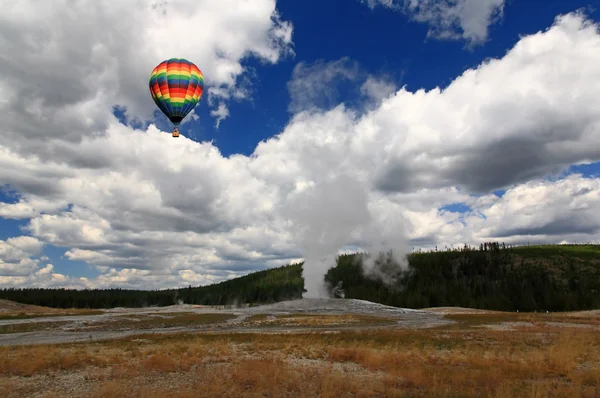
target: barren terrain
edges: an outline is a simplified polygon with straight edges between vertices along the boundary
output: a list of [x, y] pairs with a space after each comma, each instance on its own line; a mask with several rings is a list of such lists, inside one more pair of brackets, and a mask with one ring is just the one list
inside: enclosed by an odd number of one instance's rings
[[565, 313], [511, 313], [458, 308], [402, 309], [359, 300], [341, 299], [303, 299], [256, 307], [236, 308], [183, 305], [159, 308], [127, 309], [120, 308], [96, 312], [68, 312], [35, 310], [26, 316], [22, 308], [4, 312], [0, 324], [0, 386], [0, 396], [78, 397], [231, 396], [304, 397], [394, 397], [431, 396], [500, 397], [539, 396], [600, 397], [600, 311]]
[[166, 307], [129, 309], [118, 308], [85, 315], [66, 315], [60, 316], [54, 313], [48, 316], [22, 317], [6, 316], [0, 320], [0, 345], [47, 344], [109, 339], [149, 333], [212, 332], [230, 333], [235, 332], [260, 332], [351, 329], [355, 330], [379, 328], [423, 328], [442, 325], [452, 322], [433, 312], [396, 308], [360, 300], [326, 299], [302, 299], [255, 307], [238, 308], [190, 305], [179, 305]]

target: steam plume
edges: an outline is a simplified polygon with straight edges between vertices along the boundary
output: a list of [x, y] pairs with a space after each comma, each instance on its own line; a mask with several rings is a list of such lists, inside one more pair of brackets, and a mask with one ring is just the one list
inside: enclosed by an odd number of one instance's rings
[[380, 252], [391, 250], [399, 267], [403, 264], [402, 259], [406, 252], [402, 228], [398, 228], [393, 222], [391, 226], [373, 218], [368, 206], [368, 195], [367, 186], [349, 175], [340, 175], [321, 180], [310, 187], [296, 194], [286, 207], [287, 215], [294, 223], [297, 235], [304, 251], [303, 275], [305, 283], [305, 298], [325, 298], [331, 297], [324, 283], [324, 276], [330, 267], [334, 267], [338, 252], [356, 236], [361, 236], [361, 246], [374, 254], [365, 260], [364, 265], [367, 274], [377, 277], [388, 283], [394, 283], [394, 273], [384, 272], [375, 266], [376, 255]]

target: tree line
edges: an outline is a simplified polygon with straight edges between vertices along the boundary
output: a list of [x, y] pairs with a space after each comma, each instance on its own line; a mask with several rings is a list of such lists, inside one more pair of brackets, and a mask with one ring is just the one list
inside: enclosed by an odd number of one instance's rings
[[[365, 253], [340, 255], [325, 276], [325, 282], [334, 296], [361, 299], [399, 307], [418, 308], [441, 306], [456, 306], [507, 311], [564, 311], [600, 308], [600, 246], [582, 245], [565, 245], [518, 247], [510, 247], [497, 242], [487, 242], [478, 247], [465, 246], [441, 251], [413, 252], [407, 256], [407, 267], [390, 253], [379, 253], [372, 268], [366, 266], [369, 255]], [[36, 305], [61, 308], [102, 308], [163, 306], [181, 303], [207, 305], [222, 305], [261, 304], [301, 298], [305, 287], [302, 272], [303, 263], [251, 273], [242, 277], [207, 286], [160, 290], [133, 290], [119, 289], [85, 290], [28, 288], [24, 289], [9, 288], [0, 290], [0, 298]]]
[[[328, 285], [345, 297], [362, 299], [399, 307], [420, 308], [447, 306], [455, 306], [505, 311], [568, 311], [600, 308], [600, 247], [580, 246], [542, 246], [510, 248], [497, 242], [489, 242], [477, 248], [467, 246], [457, 249], [410, 254], [408, 268], [402, 269], [390, 253], [379, 257], [375, 263], [376, 277], [370, 276], [363, 266], [366, 254], [340, 255], [336, 268], [331, 268], [325, 277]], [[392, 278], [393, 283], [385, 282]]]
[[230, 305], [234, 306], [247, 303], [267, 303], [288, 300], [302, 297], [304, 283], [301, 274], [301, 264], [295, 264], [252, 273], [238, 278], [206, 286], [159, 290], [133, 290], [116, 288], [112, 289], [86, 289], [82, 290], [66, 289], [27, 288], [23, 289], [10, 288], [0, 290], [0, 298], [28, 304], [60, 308], [78, 308], [101, 309], [120, 307], [128, 307], [133, 308], [185, 304], [208, 305]]

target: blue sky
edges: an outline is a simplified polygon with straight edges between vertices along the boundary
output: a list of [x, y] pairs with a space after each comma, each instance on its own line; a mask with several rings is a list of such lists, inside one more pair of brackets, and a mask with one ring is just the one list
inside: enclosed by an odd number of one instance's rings
[[[195, 111], [199, 117], [198, 120], [190, 120], [181, 127], [183, 147], [176, 147], [170, 140], [159, 145], [172, 145], [172, 151], [183, 151], [183, 148], [199, 151], [195, 158], [200, 165], [207, 142], [212, 142], [223, 157], [217, 161], [230, 173], [240, 169], [240, 173], [249, 173], [265, 186], [275, 186], [284, 177], [268, 176], [258, 166], [232, 166], [234, 155], [243, 155], [243, 164], [254, 153], [260, 159], [267, 159], [267, 155], [255, 152], [259, 143], [285, 131], [284, 135], [292, 137], [284, 139], [291, 159], [295, 156], [294, 142], [305, 142], [300, 125], [313, 123], [307, 120], [296, 121], [290, 108], [292, 97], [290, 82], [294, 83], [294, 71], [303, 65], [318, 73], [342, 59], [346, 59], [345, 68], [354, 67], [356, 76], [350, 79], [335, 78], [304, 88], [297, 94], [306, 98], [314, 87], [317, 99], [325, 98], [325, 89], [334, 94], [330, 101], [319, 102], [317, 114], [334, 117], [332, 109], [341, 103], [359, 113], [350, 123], [358, 126], [367, 113], [365, 109], [365, 97], [359, 93], [367, 78], [381, 79], [396, 90], [404, 87], [411, 96], [404, 104], [416, 104], [418, 100], [413, 95], [419, 89], [431, 90], [437, 87], [444, 89], [468, 69], [476, 68], [489, 58], [502, 59], [523, 37], [545, 31], [553, 26], [556, 17], [583, 9], [588, 20], [597, 22], [600, 18], [599, 11], [591, 8], [589, 1], [572, 0], [572, 1], [551, 0], [542, 3], [518, 0], [504, 2], [502, 16], [497, 21], [488, 22], [488, 36], [484, 41], [470, 46], [464, 38], [442, 39], [428, 36], [428, 32], [435, 27], [435, 20], [417, 21], [413, 13], [380, 5], [370, 8], [367, 2], [342, 0], [318, 1], [281, 1], [275, 4], [280, 21], [288, 21], [294, 27], [290, 41], [268, 50], [279, 53], [268, 63], [265, 57], [236, 55], [257, 48], [263, 49], [272, 44], [263, 42], [266, 34], [256, 34], [255, 44], [225, 43], [225, 39], [219, 39], [224, 33], [220, 31], [202, 33], [208, 38], [205, 50], [201, 43], [197, 50], [192, 41], [169, 51], [163, 49], [153, 57], [135, 56], [135, 50], [120, 58], [116, 54], [124, 50], [113, 42], [98, 35], [89, 37], [90, 43], [96, 40], [106, 48], [107, 58], [94, 64], [96, 57], [74, 55], [70, 62], [81, 62], [82, 67], [96, 68], [95, 71], [110, 66], [110, 59], [120, 66], [117, 81], [123, 86], [110, 92], [110, 85], [98, 78], [98, 85], [91, 88], [76, 87], [73, 90], [82, 90], [80, 103], [75, 101], [64, 106], [81, 106], [80, 110], [71, 113], [75, 119], [59, 125], [60, 118], [55, 118], [56, 124], [47, 127], [49, 132], [45, 136], [40, 128], [44, 123], [12, 127], [12, 132], [28, 139], [25, 145], [0, 140], [0, 148], [26, 159], [29, 153], [37, 155], [41, 166], [45, 161], [54, 161], [68, 168], [58, 173], [55, 187], [66, 190], [53, 196], [50, 194], [37, 194], [28, 181], [42, 181], [54, 171], [44, 172], [44, 166], [22, 175], [0, 176], [0, 185], [4, 184], [8, 190], [0, 191], [0, 204], [32, 203], [37, 200], [48, 206], [49, 212], [35, 210], [31, 218], [0, 217], [0, 241], [24, 235], [34, 237], [45, 244], [41, 252], [33, 254], [31, 258], [38, 259], [47, 255], [48, 260], [40, 260], [38, 266], [43, 268], [44, 264], [52, 263], [54, 272], [74, 279], [85, 277], [90, 279], [106, 276], [102, 283], [110, 285], [113, 276], [125, 280], [130, 277], [137, 281], [123, 287], [145, 287], [143, 280], [148, 277], [148, 286], [159, 287], [166, 265], [153, 267], [149, 274], [143, 274], [145, 266], [119, 267], [119, 262], [124, 259], [119, 253], [142, 253], [143, 249], [138, 247], [140, 236], [151, 233], [193, 233], [194, 239], [224, 239], [217, 250], [205, 243], [196, 243], [181, 250], [189, 255], [175, 254], [168, 247], [159, 252], [140, 254], [140, 257], [150, 264], [157, 255], [160, 264], [170, 264], [171, 285], [198, 284], [236, 274], [245, 270], [273, 266], [294, 258], [303, 258], [311, 249], [296, 237], [281, 243], [258, 243], [261, 240], [255, 237], [246, 236], [238, 242], [238, 247], [229, 247], [229, 242], [236, 239], [221, 236], [223, 229], [256, 225], [244, 216], [243, 209], [253, 209], [263, 201], [259, 196], [250, 203], [239, 203], [240, 213], [225, 220], [198, 221], [198, 224], [186, 231], [180, 230], [183, 220], [164, 225], [164, 230], [131, 227], [130, 236], [113, 227], [110, 233], [102, 225], [117, 225], [124, 215], [113, 208], [116, 206], [111, 200], [119, 195], [134, 195], [135, 192], [123, 193], [130, 182], [99, 188], [95, 195], [100, 195], [106, 202], [93, 202], [101, 199], [83, 198], [82, 193], [73, 193], [74, 183], [65, 176], [70, 173], [83, 184], [94, 184], [100, 177], [112, 174], [126, 180], [137, 166], [141, 170], [152, 163], [155, 149], [147, 148], [138, 141], [134, 146], [140, 151], [134, 160], [124, 160], [127, 155], [116, 153], [118, 146], [110, 146], [108, 140], [87, 153], [83, 146], [77, 149], [72, 138], [66, 138], [68, 134], [74, 134], [72, 137], [93, 137], [92, 128], [108, 131], [112, 128], [108, 117], [103, 113], [105, 109], [119, 118], [123, 129], [123, 137], [141, 133], [151, 135], [138, 125], [128, 125], [124, 115], [124, 109], [152, 124], [168, 135], [171, 128], [166, 118], [158, 113], [149, 98], [146, 75], [161, 58], [184, 56], [196, 62], [205, 75], [207, 90]], [[422, 166], [384, 166], [401, 160], [393, 158], [393, 155], [374, 170], [373, 179], [387, 179], [386, 183], [377, 183], [389, 203], [407, 203], [405, 218], [410, 221], [414, 232], [420, 229], [419, 222], [434, 226], [440, 220], [452, 225], [452, 217], [459, 219], [467, 232], [448, 232], [443, 236], [446, 227], [422, 232], [422, 235], [409, 237], [409, 242], [429, 242], [432, 245], [457, 239], [479, 239], [474, 237], [484, 233], [493, 234], [508, 228], [488, 221], [500, 216], [498, 212], [511, 210], [494, 210], [483, 215], [483, 210], [491, 208], [494, 203], [503, 203], [506, 209], [512, 208], [507, 204], [510, 199], [502, 197], [512, 185], [538, 189], [530, 182], [552, 177], [550, 170], [560, 173], [559, 180], [578, 173], [595, 183], [600, 164], [588, 153], [572, 157], [557, 156], [556, 161], [540, 161], [514, 173], [501, 181], [508, 181], [508, 184], [497, 182], [490, 177], [470, 177], [468, 171], [460, 175], [447, 175], [442, 167], [413, 178], [401, 177], [394, 170], [413, 170], [415, 173], [422, 171]], [[210, 45], [224, 47], [228, 62], [240, 67], [232, 81], [226, 73], [220, 73], [224, 67], [216, 50], [213, 55]], [[266, 25], [264, 21], [269, 19], [270, 0], [262, 1], [264, 11], [254, 13], [264, 20], [257, 20], [257, 27], [245, 31], [241, 28], [239, 37], [252, 35]], [[237, 87], [249, 90], [250, 94], [242, 100], [232, 100], [225, 95], [211, 94], [209, 88], [220, 86], [231, 94]], [[151, 184], [162, 193], [162, 199], [175, 194], [166, 177]], [[230, 114], [216, 127], [215, 118], [211, 116], [218, 103], [225, 103]], [[85, 168], [83, 159], [97, 156], [99, 164], [106, 164], [104, 174], [95, 174], [94, 168]], [[185, 208], [190, 214], [204, 214], [201, 199]], [[82, 237], [90, 231], [103, 231], [98, 239], [104, 243], [87, 241]], [[60, 81], [60, 65], [52, 69], [56, 62], [48, 59], [48, 74], [57, 73], [53, 80]], [[84, 96], [102, 98], [102, 102], [93, 107], [85, 107]], [[157, 162], [151, 174], [139, 171], [147, 177], [138, 181], [151, 181], [162, 166]], [[402, 122], [391, 128], [401, 129], [413, 122], [409, 113], [402, 117]], [[201, 198], [210, 181], [195, 190], [189, 187], [189, 192], [195, 192], [192, 198]], [[25, 76], [14, 75], [24, 93], [35, 88], [27, 88]], [[177, 174], [177, 178], [202, 179], [210, 177], [196, 171], [199, 175]], [[381, 102], [370, 104], [374, 120], [378, 120]], [[271, 150], [272, 141], [263, 147], [272, 159], [277, 159], [277, 150]], [[148, 219], [140, 221], [145, 226], [151, 218], [170, 211], [146, 212]], [[211, 265], [198, 265], [198, 258], [212, 258], [213, 249], [218, 260], [207, 260]], [[22, 29], [20, 39], [26, 40], [28, 26], [26, 22], [16, 27]], [[589, 165], [565, 167], [571, 161], [593, 161]], [[407, 131], [419, 131], [426, 122], [415, 122], [414, 127], [407, 127]], [[111, 267], [118, 271], [131, 270], [126, 274], [107, 276]], [[243, 201], [246, 196], [252, 196], [254, 188], [248, 188], [237, 199]], [[267, 203], [276, 194], [265, 188], [264, 201]], [[232, 26], [225, 11], [216, 18], [223, 18], [224, 26]], [[439, 213], [437, 221], [426, 218], [430, 209]], [[316, 144], [309, 144], [311, 132], [306, 130], [307, 144], [300, 145], [303, 150]], [[283, 160], [273, 160], [271, 170], [283, 167]], [[132, 214], [145, 206], [132, 204], [128, 214]], [[326, 174], [327, 168], [315, 173], [314, 182]], [[65, 211], [64, 203], [74, 203], [74, 211]], [[39, 221], [31, 231], [26, 228], [33, 219]], [[436, 151], [430, 153], [433, 164], [443, 157], [436, 157]], [[283, 47], [293, 50], [294, 56], [284, 55]], [[67, 228], [82, 228], [78, 233], [66, 233]], [[353, 154], [361, 159], [370, 159], [364, 152]], [[298, 169], [309, 170], [310, 164], [299, 163]], [[440, 113], [431, 107], [431, 119], [435, 119]], [[556, 121], [557, 127], [571, 122], [567, 119]], [[184, 279], [183, 270], [194, 275], [192, 279]], [[494, 131], [482, 129], [478, 138]], [[578, 233], [563, 236], [575, 239], [581, 237]], [[47, 112], [60, 112], [48, 104]], [[284, 25], [273, 25], [271, 29], [284, 29]], [[214, 225], [205, 231], [198, 225]], [[418, 200], [412, 199], [413, 195], [427, 195]], [[74, 253], [70, 261], [65, 254], [67, 251]], [[544, 65], [543, 55], [535, 54], [540, 57], [539, 65]], [[137, 10], [142, 20], [148, 14]], [[139, 221], [147, 216], [130, 216]], [[309, 228], [320, 228], [318, 224], [306, 225]], [[279, 231], [274, 223], [269, 231]], [[373, 160], [379, 156], [377, 151], [372, 154]], [[454, 187], [449, 195], [444, 189]], [[136, 43], [125, 43], [135, 49]], [[167, 23], [183, 23], [167, 19]], [[184, 166], [196, 170], [194, 164]], [[24, 108], [19, 111], [36, 113]], [[227, 176], [211, 169], [216, 175]], [[589, 228], [572, 229], [580, 232]], [[244, 261], [226, 259], [246, 258]], [[298, 174], [306, 176], [314, 171]], [[59, 222], [70, 226], [59, 227]], [[500, 110], [503, 105], [499, 101], [497, 105]], [[41, 18], [41, 13], [31, 18]], [[402, 108], [398, 108], [397, 113], [402, 114]], [[422, 107], [433, 106], [428, 102]], [[55, 224], [51, 217], [58, 217]], [[122, 146], [129, 142], [124, 138]], [[188, 264], [188, 267], [173, 264]], [[423, 203], [431, 204], [427, 209]], [[473, 106], [480, 106], [473, 100]], [[541, 35], [539, 40], [547, 40]], [[523, 237], [513, 237], [517, 241]], [[193, 59], [196, 50], [199, 54]]]
[[[247, 63], [252, 70], [253, 93], [249, 101], [233, 102], [230, 106], [232, 116], [217, 129], [209, 116], [209, 109], [205, 97], [196, 110], [203, 118], [187, 126], [199, 140], [213, 140], [224, 156], [239, 153], [250, 155], [258, 142], [282, 131], [291, 116], [287, 110], [290, 98], [287, 85], [298, 62], [333, 61], [346, 57], [356, 61], [366, 73], [389, 75], [399, 87], [405, 85], [412, 91], [423, 88], [445, 87], [465, 70], [476, 66], [487, 58], [501, 57], [518, 41], [520, 36], [546, 30], [558, 15], [584, 8], [591, 18], [598, 19], [599, 10], [592, 10], [590, 1], [575, 1], [545, 0], [543, 8], [533, 1], [511, 1], [507, 3], [502, 20], [490, 28], [490, 35], [486, 43], [467, 50], [463, 41], [446, 41], [427, 38], [428, 25], [410, 20], [409, 16], [380, 7], [371, 10], [359, 1], [326, 1], [308, 0], [303, 2], [285, 1], [277, 3], [281, 16], [294, 22], [294, 45], [295, 57], [286, 59], [273, 66], [263, 66], [258, 60], [251, 60]], [[356, 93], [352, 90], [340, 90], [339, 102], [351, 102], [355, 100], [351, 95]]]

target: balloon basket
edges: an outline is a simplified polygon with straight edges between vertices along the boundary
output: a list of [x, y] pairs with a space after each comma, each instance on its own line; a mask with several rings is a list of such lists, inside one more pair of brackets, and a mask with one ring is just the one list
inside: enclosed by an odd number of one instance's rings
[[172, 137], [179, 137], [179, 133], [178, 129], [174, 129], [172, 133]]

